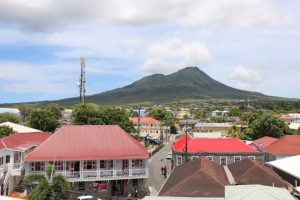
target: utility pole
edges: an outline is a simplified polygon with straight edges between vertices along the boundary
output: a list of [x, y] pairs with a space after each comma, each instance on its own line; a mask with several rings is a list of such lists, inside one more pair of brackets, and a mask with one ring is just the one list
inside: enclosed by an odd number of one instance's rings
[[86, 93], [85, 86], [86, 81], [85, 76], [85, 69], [86, 61], [84, 57], [82, 57], [80, 58], [81, 70], [79, 82], [80, 102], [82, 104], [86, 103], [85, 102], [85, 91]]
[[187, 134], [188, 130], [187, 126], [188, 124], [188, 116], [186, 116], [185, 127], [186, 127], [185, 130], [185, 162], [189, 161], [188, 160], [187, 158], [188, 146]]
[[140, 112], [141, 108], [138, 108], [138, 125], [137, 123], [138, 129], [138, 134], [140, 137]]

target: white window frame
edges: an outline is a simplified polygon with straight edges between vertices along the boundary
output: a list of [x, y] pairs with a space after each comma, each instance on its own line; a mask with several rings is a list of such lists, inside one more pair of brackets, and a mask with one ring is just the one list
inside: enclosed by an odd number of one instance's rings
[[[176, 166], [178, 166], [182, 164], [182, 156], [181, 155], [177, 155], [176, 158]], [[180, 159], [179, 160], [179, 158], [180, 158]]]
[[[242, 156], [234, 156], [234, 163], [242, 160], [241, 157]], [[236, 161], [236, 158], [238, 158], [240, 159]]]
[[191, 156], [191, 160], [195, 160], [199, 158], [199, 156]]
[[211, 161], [213, 161], [213, 156], [206, 156], [207, 159]]
[[226, 162], [225, 166], [226, 165], [227, 167], [227, 163], [228, 159], [227, 156], [220, 156], [220, 163], [222, 166], [222, 158], [223, 158], [227, 159], [225, 160]]
[[248, 156], [248, 158], [254, 161], [256, 160], [255, 157], [256, 156]]

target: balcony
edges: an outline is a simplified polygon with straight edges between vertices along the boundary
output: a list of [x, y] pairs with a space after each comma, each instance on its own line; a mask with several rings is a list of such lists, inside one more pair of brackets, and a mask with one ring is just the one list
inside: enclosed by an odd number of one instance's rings
[[12, 176], [20, 176], [22, 172], [22, 171], [24, 168], [24, 163], [7, 163], [9, 164], [5, 164], [1, 166], [0, 167], [0, 179], [3, 178], [4, 178], [5, 174], [8, 170], [9, 168], [10, 170], [10, 172]]
[[[148, 178], [149, 174], [148, 173], [148, 168], [133, 168], [131, 169], [109, 169], [91, 170], [71, 171], [57, 171], [56, 170], [55, 175], [64, 175], [69, 182], [92, 181], [111, 180], [127, 179]], [[45, 172], [30, 172], [33, 173], [45, 174]], [[25, 175], [28, 175], [27, 171]]]

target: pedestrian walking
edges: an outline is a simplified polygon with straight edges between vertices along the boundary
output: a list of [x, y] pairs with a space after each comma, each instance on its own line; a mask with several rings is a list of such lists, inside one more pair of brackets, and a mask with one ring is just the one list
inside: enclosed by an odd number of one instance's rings
[[164, 167], [162, 165], [161, 169], [161, 173], [163, 176], [164, 172]]
[[166, 178], [166, 169], [164, 167], [163, 172], [164, 178]]

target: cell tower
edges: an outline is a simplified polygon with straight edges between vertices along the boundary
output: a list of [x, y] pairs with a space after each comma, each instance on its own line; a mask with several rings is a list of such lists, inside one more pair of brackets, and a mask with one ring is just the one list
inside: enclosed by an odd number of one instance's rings
[[83, 104], [85, 103], [85, 91], [86, 93], [85, 86], [86, 81], [85, 76], [85, 69], [86, 61], [84, 57], [81, 57], [80, 60], [81, 68], [81, 72], [79, 82], [78, 86], [79, 84], [80, 98], [80, 103]]

